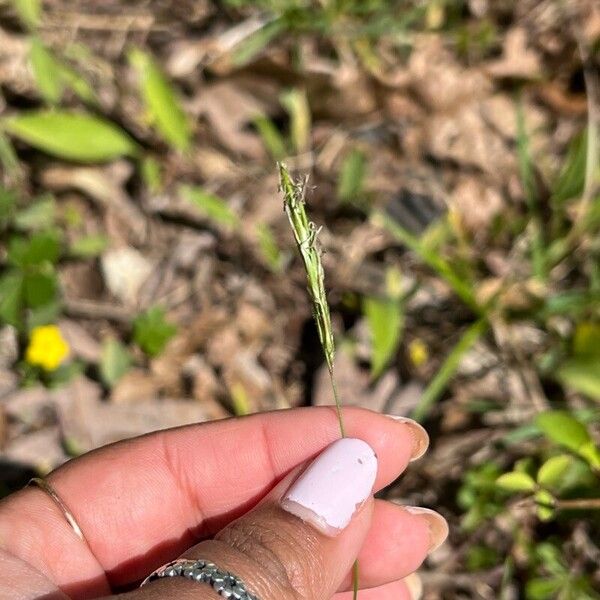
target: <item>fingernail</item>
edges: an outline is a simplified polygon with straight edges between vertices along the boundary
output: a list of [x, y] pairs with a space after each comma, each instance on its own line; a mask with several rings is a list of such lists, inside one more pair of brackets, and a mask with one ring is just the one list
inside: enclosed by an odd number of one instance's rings
[[426, 520], [429, 527], [430, 538], [429, 553], [433, 552], [441, 546], [448, 536], [449, 532], [449, 527], [445, 518], [441, 515], [433, 510], [421, 507], [404, 506], [403, 508], [411, 514], [416, 515]]
[[426, 430], [418, 423], [412, 419], [406, 417], [391, 415], [385, 415], [399, 422], [404, 424], [409, 428], [413, 441], [413, 448], [411, 456], [411, 462], [421, 458], [427, 450], [429, 446], [429, 436]]
[[366, 499], [371, 495], [377, 472], [377, 458], [371, 447], [361, 439], [343, 438], [332, 444], [319, 455], [291, 486], [281, 502], [282, 508], [312, 525], [326, 535], [333, 536], [348, 526], [355, 512]]
[[423, 586], [422, 581], [419, 575], [415, 572], [407, 576], [403, 580], [409, 592], [411, 600], [421, 600], [423, 593]]

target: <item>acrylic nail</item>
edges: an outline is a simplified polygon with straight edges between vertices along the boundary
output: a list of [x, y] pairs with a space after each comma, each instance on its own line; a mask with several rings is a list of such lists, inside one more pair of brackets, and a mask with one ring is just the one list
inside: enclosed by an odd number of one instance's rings
[[398, 422], [406, 425], [409, 429], [413, 442], [413, 447], [411, 455], [411, 462], [421, 458], [426, 452], [429, 446], [429, 436], [426, 430], [417, 422], [412, 419], [403, 416], [385, 415]]
[[444, 542], [448, 536], [449, 532], [449, 527], [445, 518], [438, 513], [430, 509], [422, 507], [404, 506], [403, 509], [411, 514], [416, 515], [426, 520], [429, 527], [430, 540], [429, 549], [430, 553], [438, 549]]
[[377, 458], [371, 447], [362, 440], [350, 438], [342, 438], [329, 446], [309, 465], [292, 485], [281, 502], [282, 508], [309, 523], [326, 535], [334, 536], [347, 527], [356, 511], [372, 493], [377, 471]]
[[418, 573], [414, 572], [403, 579], [403, 583], [404, 582], [409, 592], [411, 600], [421, 600], [423, 593], [423, 584], [421, 579]]

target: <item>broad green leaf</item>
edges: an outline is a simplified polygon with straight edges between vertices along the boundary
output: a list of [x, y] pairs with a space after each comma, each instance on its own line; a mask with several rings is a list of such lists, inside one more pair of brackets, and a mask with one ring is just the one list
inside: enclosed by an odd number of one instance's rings
[[31, 308], [27, 311], [26, 322], [27, 330], [30, 331], [36, 327], [55, 323], [59, 317], [62, 307], [59, 301], [57, 300], [42, 305], [35, 308]]
[[526, 600], [553, 600], [557, 597], [556, 593], [560, 590], [562, 583], [560, 579], [552, 578], [537, 578], [531, 579], [526, 583]]
[[4, 322], [19, 328], [21, 327], [21, 311], [23, 304], [23, 275], [19, 272], [15, 270], [7, 273], [0, 278], [0, 320]]
[[564, 165], [562, 170], [553, 186], [552, 201], [555, 205], [559, 205], [567, 201], [580, 195], [583, 189], [585, 178], [587, 154], [587, 130], [573, 138], [565, 159]]
[[56, 206], [53, 197], [44, 197], [24, 209], [19, 211], [15, 216], [14, 220], [14, 224], [16, 228], [26, 231], [31, 231], [50, 228], [54, 225], [56, 213]]
[[134, 156], [138, 150], [136, 143], [122, 130], [112, 122], [87, 114], [72, 112], [33, 111], [3, 120], [2, 124], [7, 132], [39, 150], [64, 159], [85, 163], [104, 162], [123, 156]]
[[600, 355], [594, 356], [584, 356], [572, 358], [566, 361], [558, 370], [557, 375], [562, 384], [596, 400], [600, 401]]
[[311, 142], [311, 114], [307, 96], [305, 90], [295, 89], [291, 89], [284, 92], [280, 95], [280, 102], [289, 114], [290, 122], [290, 134], [292, 146], [297, 153], [305, 152], [309, 150]]
[[338, 196], [341, 200], [348, 201], [356, 198], [362, 193], [366, 167], [366, 162], [364, 153], [354, 148], [345, 158], [342, 164], [338, 180], [337, 189]]
[[58, 285], [55, 273], [46, 273], [34, 272], [32, 273], [26, 273], [24, 277], [24, 295], [27, 306], [33, 308], [39, 308], [56, 301]]
[[390, 298], [386, 299], [371, 297], [364, 300], [363, 309], [369, 327], [371, 339], [371, 374], [374, 379], [381, 374], [397, 350], [400, 341], [402, 329], [404, 322], [404, 314], [401, 300]]
[[70, 247], [70, 253], [74, 256], [82, 258], [90, 258], [98, 256], [105, 250], [108, 245], [109, 240], [106, 236], [99, 234], [95, 235], [89, 235], [78, 239], [73, 242]]
[[131, 357], [126, 347], [119, 341], [113, 338], [108, 338], [103, 344], [101, 354], [99, 368], [100, 374], [103, 381], [108, 387], [113, 387], [119, 380], [130, 368], [132, 361]]
[[150, 118], [158, 131], [168, 143], [177, 149], [182, 150], [189, 148], [191, 137], [188, 120], [179, 102], [172, 86], [151, 56], [135, 48], [130, 54], [130, 61], [133, 67], [137, 70], [140, 81], [141, 92]]
[[12, 0], [12, 3], [20, 19], [25, 26], [30, 29], [36, 28], [40, 21], [41, 13], [41, 0]]
[[168, 322], [165, 316], [165, 312], [162, 308], [157, 306], [149, 309], [136, 318], [133, 325], [133, 338], [143, 351], [151, 357], [156, 357], [162, 352], [167, 343], [175, 334], [177, 330], [176, 326]]
[[578, 453], [583, 459], [587, 461], [590, 467], [596, 471], [600, 471], [600, 450], [591, 439], [589, 442], [585, 444], [579, 449]]
[[514, 493], [527, 492], [531, 492], [535, 490], [536, 484], [532, 477], [526, 473], [514, 471], [501, 475], [496, 481], [496, 485], [503, 490]]
[[279, 247], [271, 229], [268, 225], [262, 224], [257, 227], [257, 236], [260, 250], [263, 257], [273, 272], [280, 272], [283, 266], [283, 258]]
[[584, 322], [577, 325], [574, 336], [573, 343], [573, 351], [575, 355], [579, 357], [586, 356], [590, 357], [595, 356], [599, 358], [599, 369], [600, 367], [600, 323], [590, 322]]
[[259, 115], [254, 118], [253, 122], [260, 136], [267, 151], [274, 160], [280, 160], [286, 156], [287, 150], [285, 140], [271, 119], [265, 115]]
[[205, 217], [218, 223], [230, 227], [239, 227], [239, 220], [237, 216], [234, 212], [226, 203], [223, 199], [198, 187], [186, 186], [180, 188], [183, 197], [194, 204]]
[[44, 232], [35, 234], [28, 238], [22, 237], [14, 237], [9, 241], [8, 254], [7, 256], [10, 263], [14, 265], [22, 268], [49, 263], [53, 264], [57, 262], [60, 252], [60, 241], [58, 235], [53, 232]]
[[537, 416], [536, 423], [545, 436], [552, 441], [576, 453], [586, 444], [592, 440], [584, 424], [568, 413], [564, 411], [555, 410], [542, 413]]
[[29, 59], [34, 78], [38, 89], [43, 99], [49, 104], [58, 104], [62, 97], [64, 89], [60, 67], [57, 61], [52, 54], [37, 37], [32, 37], [29, 55]]
[[541, 466], [537, 474], [537, 482], [542, 486], [552, 489], [559, 488], [566, 473], [575, 461], [571, 455], [562, 454], [550, 458]]

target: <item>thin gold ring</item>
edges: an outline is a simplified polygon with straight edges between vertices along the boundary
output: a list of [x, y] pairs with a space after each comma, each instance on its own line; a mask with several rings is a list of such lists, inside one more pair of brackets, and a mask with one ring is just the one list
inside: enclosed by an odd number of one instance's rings
[[59, 508], [76, 535], [85, 543], [89, 545], [85, 537], [74, 516], [67, 506], [54, 489], [45, 479], [36, 477], [30, 480], [27, 485], [30, 486], [35, 486], [39, 488], [47, 494]]

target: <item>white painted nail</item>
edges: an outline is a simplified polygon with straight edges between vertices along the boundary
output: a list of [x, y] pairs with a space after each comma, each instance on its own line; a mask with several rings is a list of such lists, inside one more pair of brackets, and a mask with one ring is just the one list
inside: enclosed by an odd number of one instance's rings
[[281, 502], [282, 508], [309, 523], [326, 535], [334, 536], [348, 526], [355, 512], [372, 493], [377, 471], [377, 458], [371, 447], [362, 440], [350, 438], [342, 438], [329, 446], [317, 457], [292, 485]]

